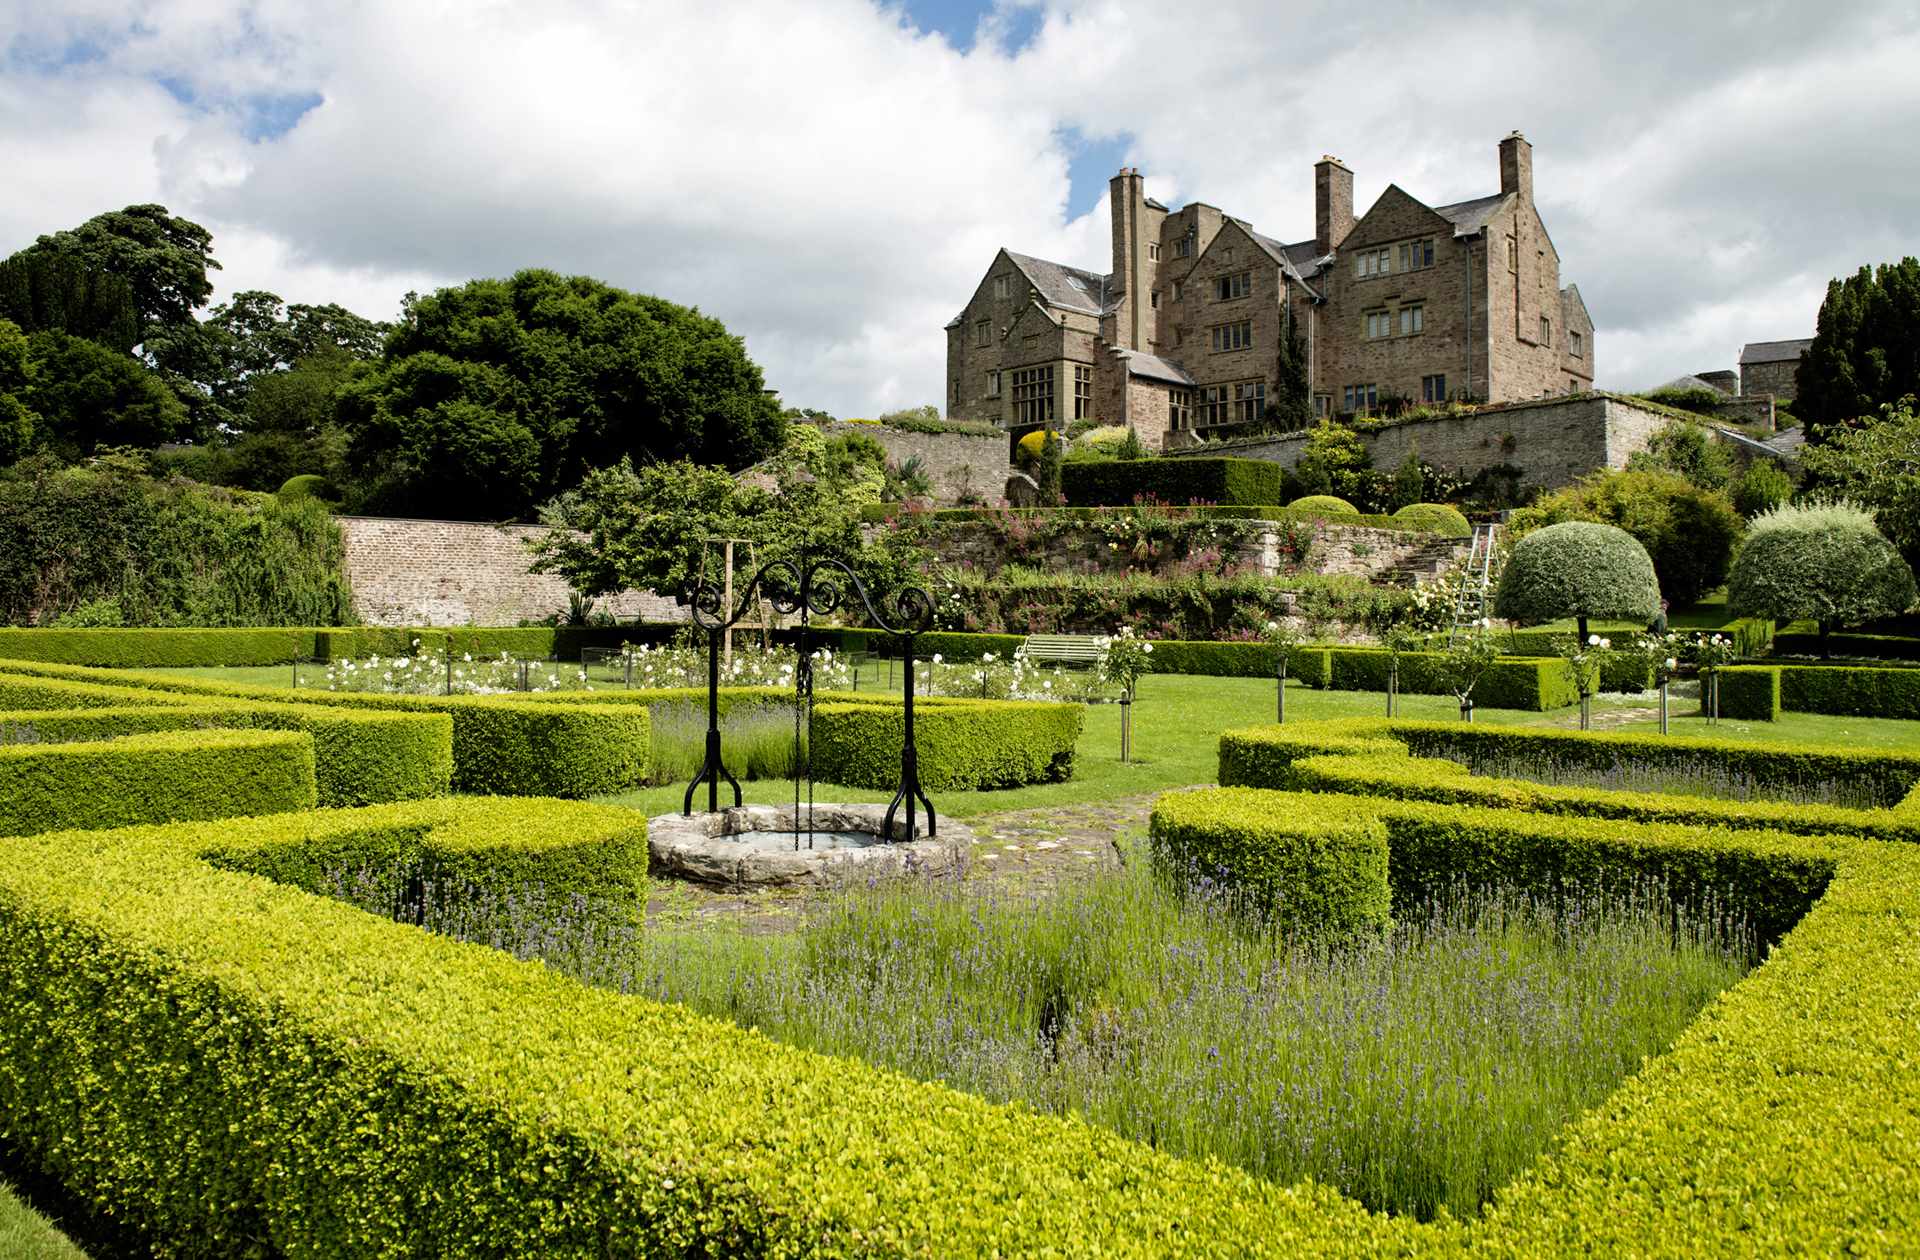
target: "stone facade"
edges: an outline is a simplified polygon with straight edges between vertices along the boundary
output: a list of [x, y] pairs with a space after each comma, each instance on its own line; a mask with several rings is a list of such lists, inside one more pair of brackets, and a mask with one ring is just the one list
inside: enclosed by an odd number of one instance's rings
[[1008, 443], [1003, 436], [966, 433], [923, 433], [881, 425], [834, 421], [820, 426], [829, 437], [853, 432], [873, 439], [884, 449], [890, 462], [903, 465], [908, 459], [920, 459], [933, 486], [933, 500], [942, 506], [969, 503], [993, 503], [999, 499], [1011, 470]]
[[[948, 325], [948, 412], [1020, 433], [1083, 419], [1132, 424], [1150, 446], [1177, 448], [1199, 431], [1220, 432], [1261, 419], [1277, 395], [1283, 349], [1293, 338], [1304, 356], [1313, 402], [1322, 413], [1373, 412], [1390, 397], [1433, 402], [1465, 397], [1500, 402], [1588, 391], [1594, 382], [1594, 329], [1577, 288], [1562, 284], [1559, 257], [1533, 202], [1532, 147], [1517, 132], [1499, 143], [1500, 191], [1469, 201], [1431, 207], [1393, 185], [1357, 221], [1353, 215], [1352, 172], [1333, 157], [1317, 163], [1315, 237], [1288, 245], [1203, 202], [1172, 211], [1145, 195], [1140, 172], [1126, 167], [1111, 182], [1113, 269], [1104, 276], [1001, 250], [962, 314]], [[1038, 399], [1035, 380], [1051, 389]]]
[[1800, 360], [1811, 345], [1811, 339], [1748, 343], [1744, 348], [1740, 360], [1740, 393], [1748, 396], [1769, 394], [1782, 403], [1791, 403], [1797, 395], [1796, 374]]
[[[569, 587], [560, 577], [530, 574], [527, 541], [546, 532], [538, 526], [345, 516], [334, 518], [341, 529], [355, 615], [365, 624], [409, 626], [509, 626], [569, 611]], [[686, 621], [687, 613], [670, 599], [647, 592], [631, 592], [596, 602], [595, 608], [625, 621], [637, 618], [650, 622]]]
[[[1623, 469], [1632, 455], [1647, 448], [1652, 437], [1671, 422], [1671, 418], [1605, 392], [1486, 407], [1471, 413], [1390, 424], [1359, 434], [1377, 468], [1394, 468], [1410, 453], [1465, 480], [1488, 468], [1510, 466], [1518, 470], [1521, 487], [1549, 490], [1564, 486], [1599, 468]], [[1208, 445], [1204, 454], [1266, 459], [1294, 467], [1304, 449], [1309, 435], [1298, 433], [1278, 437]]]

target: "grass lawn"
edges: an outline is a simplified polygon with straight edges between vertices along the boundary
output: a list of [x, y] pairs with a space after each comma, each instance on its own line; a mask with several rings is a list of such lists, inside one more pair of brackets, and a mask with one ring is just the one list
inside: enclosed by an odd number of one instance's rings
[[[931, 793], [940, 812], [962, 818], [1005, 810], [1092, 803], [1216, 780], [1219, 736], [1222, 730], [1273, 721], [1275, 706], [1274, 682], [1264, 679], [1148, 675], [1141, 680], [1133, 725], [1133, 762], [1119, 761], [1120, 706], [1113, 704], [1090, 705], [1077, 753], [1072, 781], [993, 791]], [[1289, 685], [1287, 711], [1289, 721], [1358, 716], [1384, 716], [1383, 693], [1321, 691]], [[659, 814], [680, 809], [685, 788], [682, 784], [632, 791], [597, 799]], [[1401, 696], [1400, 716], [1433, 720], [1457, 719], [1457, 706], [1450, 696]], [[742, 782], [743, 797], [749, 803], [791, 802], [792, 782], [778, 779]], [[1483, 723], [1522, 724], [1565, 719], [1567, 715], [1482, 709], [1475, 719]], [[821, 786], [820, 799], [886, 802], [891, 794]]]
[[85, 1260], [84, 1254], [70, 1242], [44, 1217], [20, 1200], [4, 1182], [0, 1182], [0, 1256], [10, 1260]]

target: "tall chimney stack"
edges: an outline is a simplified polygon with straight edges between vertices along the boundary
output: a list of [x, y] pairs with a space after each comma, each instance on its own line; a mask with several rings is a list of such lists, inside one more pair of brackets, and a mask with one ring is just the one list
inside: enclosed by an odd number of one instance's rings
[[1113, 283], [1120, 291], [1116, 310], [1114, 343], [1123, 348], [1139, 349], [1144, 340], [1142, 327], [1144, 296], [1141, 292], [1145, 253], [1142, 226], [1145, 211], [1143, 180], [1136, 167], [1123, 167], [1110, 181], [1110, 201]]
[[1336, 249], [1350, 232], [1354, 224], [1353, 205], [1353, 173], [1337, 157], [1325, 156], [1315, 165], [1316, 181], [1316, 253], [1323, 256]]
[[1502, 194], [1517, 193], [1529, 203], [1533, 199], [1531, 145], [1517, 129], [1499, 143], [1501, 187]]

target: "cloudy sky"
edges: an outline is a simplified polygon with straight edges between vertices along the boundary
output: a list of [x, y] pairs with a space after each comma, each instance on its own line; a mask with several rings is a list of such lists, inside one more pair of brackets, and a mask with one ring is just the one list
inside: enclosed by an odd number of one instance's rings
[[0, 0], [0, 254], [109, 208], [156, 200], [214, 230], [222, 293], [251, 287], [391, 318], [403, 293], [536, 265], [585, 274], [703, 308], [740, 333], [786, 401], [855, 416], [941, 398], [945, 323], [962, 307], [998, 245], [1107, 270], [1106, 180], [1120, 164], [1139, 165], [1162, 201], [1207, 200], [1288, 241], [1312, 235], [1312, 161], [1333, 152], [1353, 167], [1362, 209], [1392, 181], [1432, 205], [1497, 191], [1496, 141], [1517, 127], [1535, 143], [1536, 196], [1564, 263], [1596, 319], [1600, 385], [1627, 388], [1733, 363], [1744, 341], [1808, 335], [1828, 277], [1920, 249], [1920, 11], [1909, 0], [1746, 3], [1288, 3], [1218, 0], [1201, 7], [1111, 0], [520, 0]]

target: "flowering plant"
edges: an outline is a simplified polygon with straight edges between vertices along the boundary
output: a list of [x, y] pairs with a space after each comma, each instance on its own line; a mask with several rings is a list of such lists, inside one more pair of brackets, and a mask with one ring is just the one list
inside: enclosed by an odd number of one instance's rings
[[1437, 665], [1439, 673], [1464, 710], [1470, 703], [1473, 690], [1498, 658], [1499, 649], [1488, 618], [1479, 618], [1463, 630], [1443, 652]]
[[1710, 636], [1695, 638], [1688, 653], [1694, 662], [1704, 669], [1714, 669], [1734, 662], [1739, 656], [1737, 643], [1732, 638], [1716, 633]]
[[1614, 654], [1611, 640], [1596, 633], [1590, 633], [1583, 642], [1577, 635], [1557, 637], [1551, 641], [1556, 654], [1568, 661], [1579, 696], [1584, 701], [1597, 690], [1605, 661]]
[[1131, 627], [1122, 627], [1114, 636], [1102, 637], [1096, 641], [1101, 653], [1096, 672], [1103, 681], [1117, 685], [1130, 697], [1133, 693], [1138, 677], [1149, 671], [1153, 648], [1151, 642], [1135, 637]]

